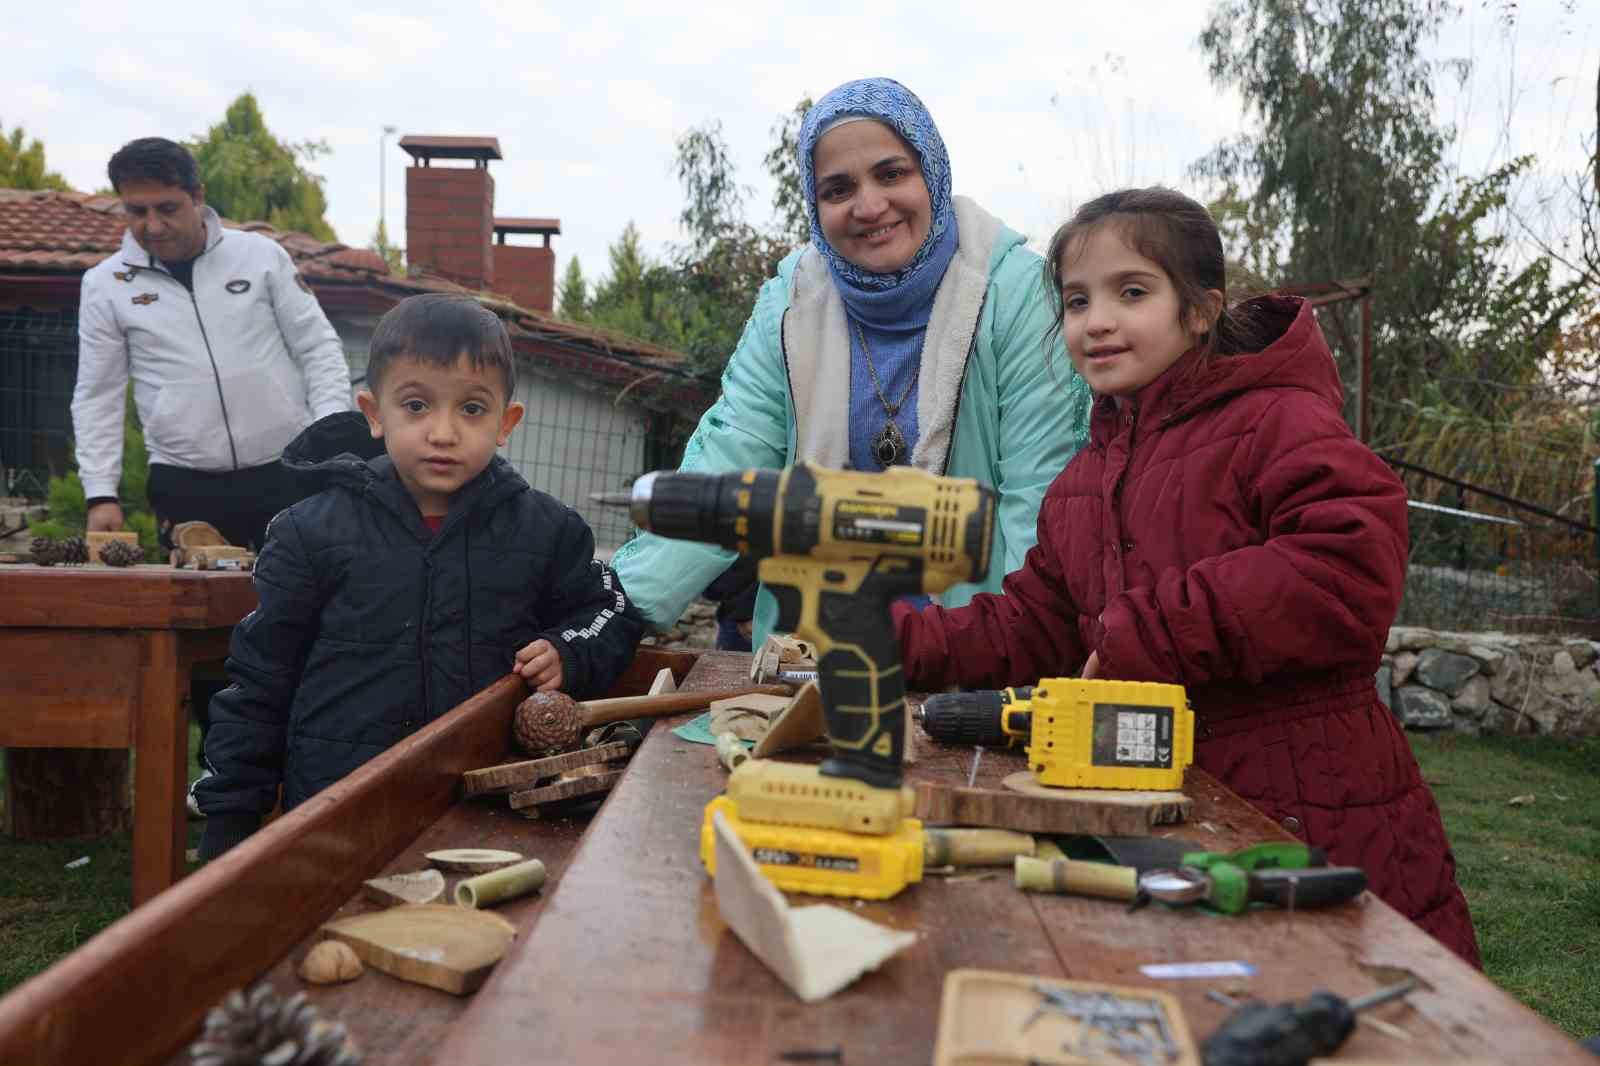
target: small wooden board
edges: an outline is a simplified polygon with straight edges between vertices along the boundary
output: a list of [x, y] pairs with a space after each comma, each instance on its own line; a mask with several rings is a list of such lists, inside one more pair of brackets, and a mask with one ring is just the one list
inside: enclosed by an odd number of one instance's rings
[[622, 778], [623, 770], [611, 770], [574, 777], [567, 777], [547, 786], [511, 793], [508, 802], [512, 809], [521, 810], [543, 804], [609, 791]]
[[[1092, 1066], [1131, 1066], [1141, 1060], [1115, 1051], [1102, 1035], [1092, 1030], [1081, 1044], [1082, 1024], [1064, 1013], [1050, 1011], [1034, 1014], [1044, 998], [1037, 988], [1082, 993], [1106, 992], [1122, 998], [1158, 1003], [1166, 1017], [1167, 1031], [1178, 1054], [1170, 1059], [1158, 1051], [1151, 1060], [1178, 1066], [1200, 1066], [1201, 1060], [1176, 997], [1146, 988], [1122, 987], [965, 968], [946, 974], [933, 1066]], [[1160, 1040], [1155, 1024], [1144, 1023], [1137, 1032], [1148, 1041]]]
[[474, 875], [488, 872], [523, 861], [524, 856], [519, 853], [507, 850], [478, 848], [457, 848], [427, 852], [424, 857], [438, 869]]
[[758, 758], [804, 746], [824, 737], [824, 717], [819, 685], [815, 680], [805, 684], [791, 699], [786, 707], [773, 718], [765, 735], [758, 740], [751, 754]]
[[621, 741], [540, 759], [528, 760], [468, 771], [463, 774], [463, 791], [469, 796], [510, 792], [536, 784], [540, 779], [556, 776], [566, 771], [600, 762], [626, 758], [629, 753], [627, 744]]
[[409, 904], [416, 905], [432, 903], [443, 895], [445, 888], [445, 878], [436, 868], [365, 880], [362, 887], [362, 897], [383, 906], [392, 906]]
[[1119, 792], [1114, 790], [1056, 789], [1013, 779], [1033, 776], [1026, 770], [1005, 778], [1006, 789], [968, 788], [921, 781], [916, 784], [916, 816], [929, 824], [988, 826], [1031, 832], [1062, 834], [1096, 834], [1148, 836], [1154, 826], [1185, 821], [1193, 802], [1181, 792]]
[[468, 994], [481, 985], [516, 935], [515, 926], [492, 912], [456, 906], [428, 904], [399, 906], [376, 912], [339, 919], [322, 926], [322, 934], [346, 942], [366, 964], [395, 977], [458, 995]]

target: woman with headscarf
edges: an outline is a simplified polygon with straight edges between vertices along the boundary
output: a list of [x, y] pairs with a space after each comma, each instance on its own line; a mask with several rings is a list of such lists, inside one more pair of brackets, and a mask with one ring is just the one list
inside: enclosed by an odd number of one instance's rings
[[[801, 186], [809, 208], [811, 243], [785, 258], [764, 287], [722, 378], [722, 393], [688, 442], [680, 469], [704, 471], [783, 467], [801, 461], [868, 471], [905, 463], [938, 474], [976, 478], [997, 488], [1000, 506], [988, 577], [983, 583], [956, 585], [938, 598], [946, 606], [962, 605], [979, 591], [996, 591], [1035, 541], [1039, 502], [1046, 487], [1086, 439], [1090, 395], [1051, 330], [1053, 315], [1042, 259], [1024, 247], [1024, 239], [969, 199], [952, 196], [949, 158], [932, 118], [915, 94], [891, 79], [849, 81], [827, 94], [806, 114], [798, 144]], [[711, 546], [644, 534], [623, 545], [612, 562], [628, 594], [657, 628], [670, 628], [693, 597], [731, 564], [732, 553]], [[755, 613], [754, 639], [759, 647], [776, 619], [776, 601], [763, 589]]]

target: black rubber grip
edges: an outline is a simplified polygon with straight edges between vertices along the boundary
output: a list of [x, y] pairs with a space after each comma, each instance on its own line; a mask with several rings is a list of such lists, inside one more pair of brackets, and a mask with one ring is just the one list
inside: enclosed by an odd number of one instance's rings
[[1006, 747], [1010, 739], [1002, 728], [1002, 695], [997, 690], [968, 692], [940, 693], [929, 696], [923, 705], [922, 727], [932, 738], [946, 743], [995, 747]]

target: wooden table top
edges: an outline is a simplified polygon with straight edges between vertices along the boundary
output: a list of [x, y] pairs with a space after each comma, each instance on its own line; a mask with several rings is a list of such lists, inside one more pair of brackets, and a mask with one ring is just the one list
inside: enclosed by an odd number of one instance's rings
[[[432, 1060], [439, 1063], [604, 1062], [762, 1063], [786, 1051], [842, 1046], [845, 1063], [928, 1063], [932, 1057], [943, 978], [950, 969], [972, 967], [1164, 989], [1177, 996], [1198, 1039], [1213, 1029], [1227, 1012], [1203, 994], [1214, 986], [1274, 1000], [1304, 996], [1320, 987], [1355, 997], [1410, 971], [1424, 982], [1407, 1000], [1375, 1012], [1410, 1035], [1407, 1043], [1360, 1025], [1341, 1055], [1411, 1061], [1481, 1058], [1580, 1064], [1594, 1060], [1576, 1044], [1369, 893], [1348, 906], [1316, 912], [1256, 912], [1237, 918], [1152, 906], [1131, 914], [1118, 902], [1017, 892], [1007, 870], [987, 878], [928, 878], [891, 901], [855, 903], [856, 914], [921, 936], [916, 944], [825, 1002], [804, 1005], [723, 925], [696, 850], [703, 809], [726, 781], [710, 747], [680, 741], [666, 720], [653, 730], [556, 883], [531, 934], [515, 943]], [[1161, 831], [1213, 851], [1284, 837], [1282, 829], [1197, 769], [1185, 785], [1195, 804], [1189, 823]], [[1245, 959], [1259, 970], [1252, 980], [1154, 982], [1139, 973], [1142, 963]], [[923, 738], [907, 776], [964, 784], [972, 749], [936, 746]], [[704, 654], [682, 688], [715, 688], [746, 671], [748, 655]], [[1022, 764], [1019, 756], [990, 753], [982, 760], [978, 782], [992, 786]]]
[[147, 629], [206, 629], [233, 626], [255, 608], [257, 600], [250, 572], [199, 571], [154, 564], [120, 568], [101, 566], [39, 566], [31, 564], [0, 564], [0, 627]]

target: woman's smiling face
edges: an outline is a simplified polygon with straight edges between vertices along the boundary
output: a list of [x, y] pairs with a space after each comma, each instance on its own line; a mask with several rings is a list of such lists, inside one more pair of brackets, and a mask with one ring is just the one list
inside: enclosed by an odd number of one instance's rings
[[932, 223], [931, 198], [915, 153], [898, 135], [882, 123], [868, 119], [838, 125], [819, 138], [813, 153], [817, 212], [820, 229], [836, 252], [858, 268], [876, 274], [892, 274], [909, 264], [926, 239]]

